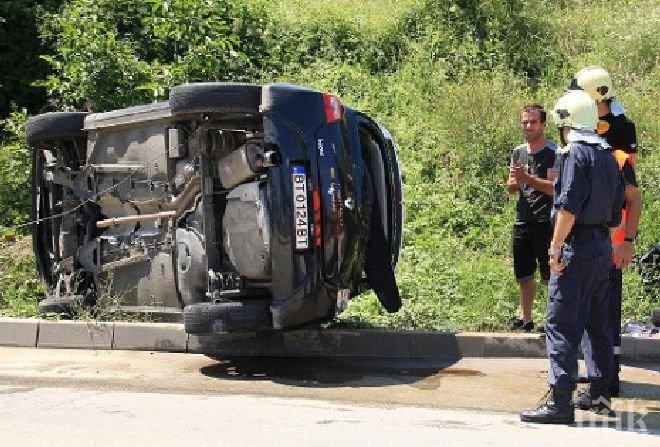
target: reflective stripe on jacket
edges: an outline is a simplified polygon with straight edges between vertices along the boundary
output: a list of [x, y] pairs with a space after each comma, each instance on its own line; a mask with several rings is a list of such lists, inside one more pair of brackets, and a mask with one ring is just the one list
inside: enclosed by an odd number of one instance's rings
[[[612, 244], [616, 246], [623, 245], [625, 237], [625, 232], [627, 217], [627, 203], [623, 209], [622, 214], [621, 221], [615, 232], [612, 240]], [[613, 153], [617, 162], [620, 171], [622, 171], [624, 166], [626, 162], [629, 162], [634, 169], [635, 165], [635, 158], [629, 154], [622, 150], [616, 149]]]

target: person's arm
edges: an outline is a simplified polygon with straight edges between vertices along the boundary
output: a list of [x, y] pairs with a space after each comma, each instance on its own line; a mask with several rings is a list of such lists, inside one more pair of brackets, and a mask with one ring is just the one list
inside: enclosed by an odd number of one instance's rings
[[562, 246], [565, 242], [568, 235], [573, 227], [585, 201], [588, 195], [588, 184], [585, 173], [582, 166], [584, 164], [576, 153], [571, 152], [566, 156], [563, 166], [563, 172], [561, 180], [560, 191], [553, 204], [558, 210], [555, 219], [555, 223], [550, 248], [550, 266], [553, 272], [559, 275], [566, 266], [559, 258]]
[[515, 174], [515, 169], [514, 169], [517, 164], [517, 158], [518, 158], [515, 148], [511, 155], [509, 169], [509, 173], [508, 178], [506, 184], [506, 189], [509, 194], [516, 194], [519, 190], [519, 185], [516, 179]]
[[559, 258], [561, 252], [561, 248], [564, 243], [574, 224], [577, 217], [563, 207], [556, 213], [555, 224], [550, 247], [550, 259], [549, 263], [550, 267], [556, 274], [561, 275], [562, 271], [566, 266]]
[[[622, 172], [619, 173], [617, 188], [612, 207], [611, 218], [607, 225], [610, 227], [610, 240], [613, 241], [622, 219], [622, 208], [624, 204], [625, 197], [624, 193], [626, 180]], [[614, 266], [618, 269], [621, 269], [623, 264], [623, 251], [619, 245], [612, 245], [612, 258]]]
[[514, 194], [518, 192], [519, 188], [519, 186], [514, 174], [514, 169], [512, 166], [509, 170], [509, 175], [506, 184], [506, 189], [509, 194]]
[[552, 196], [554, 195], [554, 182], [559, 165], [559, 157], [555, 155], [554, 159], [553, 166], [547, 169], [547, 178], [542, 178], [526, 172], [524, 169], [520, 169], [516, 174], [516, 178], [518, 178], [520, 182], [530, 186], [535, 190], [547, 195]]
[[530, 174], [524, 173], [524, 182], [530, 186], [534, 189], [547, 195], [552, 196], [554, 193], [553, 181], [545, 179]]
[[631, 184], [627, 184], [625, 188], [625, 196], [627, 212], [625, 226], [625, 239], [631, 240], [625, 240], [621, 248], [621, 268], [627, 267], [632, 261], [634, 257], [634, 242], [630, 241], [636, 238], [642, 211], [642, 199], [639, 189]]

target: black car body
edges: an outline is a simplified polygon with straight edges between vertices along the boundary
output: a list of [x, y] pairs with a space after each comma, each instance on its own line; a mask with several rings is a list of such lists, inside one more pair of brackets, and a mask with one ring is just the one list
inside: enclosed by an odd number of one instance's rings
[[63, 112], [38, 115], [27, 122], [28, 141], [34, 149], [33, 177], [34, 245], [38, 271], [50, 292], [41, 304], [42, 313], [75, 304], [92, 305], [102, 297], [113, 296], [123, 311], [146, 312], [183, 320], [189, 333], [235, 332], [287, 328], [330, 319], [344, 308], [348, 299], [372, 287], [387, 310], [396, 312], [401, 304], [393, 273], [399, 254], [402, 232], [402, 186], [394, 142], [388, 131], [363, 113], [343, 106], [334, 95], [287, 84], [198, 83], [173, 87], [169, 101], [100, 113]]

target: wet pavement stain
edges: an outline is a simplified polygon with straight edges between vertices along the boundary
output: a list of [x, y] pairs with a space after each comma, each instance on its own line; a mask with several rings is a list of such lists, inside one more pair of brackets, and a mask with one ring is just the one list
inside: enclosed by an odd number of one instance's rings
[[420, 366], [413, 364], [401, 367], [401, 361], [395, 362], [379, 359], [362, 359], [358, 361], [351, 359], [283, 357], [257, 358], [249, 357], [229, 357], [227, 358], [216, 358], [217, 363], [200, 367], [199, 371], [206, 376], [219, 379], [268, 380], [304, 387], [321, 387], [346, 385], [352, 382], [359, 382], [360, 386], [382, 386], [406, 384], [424, 390], [437, 389], [444, 377], [479, 377], [486, 376], [483, 372], [471, 369], [450, 367], [451, 363]]

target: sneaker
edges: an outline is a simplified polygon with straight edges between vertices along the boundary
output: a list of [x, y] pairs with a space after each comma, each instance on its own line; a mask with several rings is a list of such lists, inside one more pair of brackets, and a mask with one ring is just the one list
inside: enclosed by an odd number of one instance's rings
[[523, 319], [518, 318], [513, 320], [511, 327], [512, 330], [517, 331], [531, 332], [534, 330], [535, 326], [533, 322], [531, 321], [527, 323], [524, 323]]
[[520, 330], [523, 328], [524, 324], [523, 320], [519, 318], [515, 318], [517, 319], [513, 319], [513, 321], [511, 325], [511, 329], [514, 330]]

